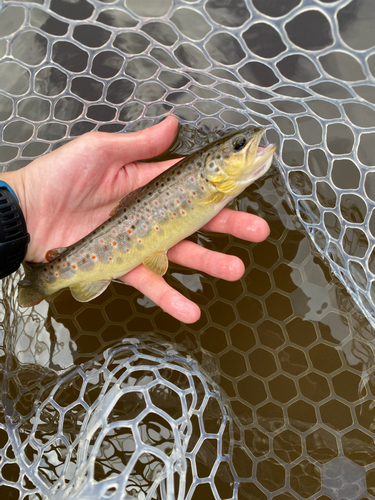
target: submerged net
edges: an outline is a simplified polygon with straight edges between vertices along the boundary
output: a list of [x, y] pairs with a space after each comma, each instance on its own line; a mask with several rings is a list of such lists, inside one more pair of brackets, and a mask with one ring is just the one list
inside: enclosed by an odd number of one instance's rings
[[[374, 8], [371, 0], [306, 1], [294, 0], [230, 0], [185, 1], [159, 0], [95, 1], [39, 0], [32, 2], [3, 1], [0, 12], [0, 125], [2, 133], [0, 160], [5, 170], [14, 170], [81, 134], [93, 130], [118, 132], [142, 129], [168, 114], [174, 114], [183, 122], [210, 132], [254, 123], [266, 127], [268, 141], [278, 143], [278, 167], [288, 189], [290, 203], [315, 245], [371, 323], [375, 327], [375, 214], [375, 85], [375, 61]], [[20, 498], [170, 498], [253, 498], [256, 491], [245, 485], [253, 465], [233, 445], [232, 418], [215, 384], [187, 357], [140, 341], [128, 343], [62, 377], [49, 376], [32, 390], [33, 377], [25, 386], [36, 402], [31, 411], [14, 411], [13, 404], [3, 398], [4, 417], [1, 458], [12, 472], [2, 470], [3, 484], [18, 490]], [[75, 387], [75, 399], [64, 401], [64, 386]], [[30, 329], [30, 343], [36, 339], [34, 315]], [[249, 468], [243, 475], [238, 469], [242, 461]], [[7, 372], [12, 373], [12, 362], [7, 358]], [[36, 351], [43, 358], [43, 341]], [[125, 414], [130, 409], [136, 413], [131, 419]], [[205, 414], [206, 405], [215, 407]], [[5, 319], [14, 325], [14, 317]]]

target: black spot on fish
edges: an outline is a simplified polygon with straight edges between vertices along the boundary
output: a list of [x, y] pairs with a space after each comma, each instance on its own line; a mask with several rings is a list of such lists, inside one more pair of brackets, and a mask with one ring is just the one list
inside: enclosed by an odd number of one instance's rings
[[209, 167], [213, 168], [214, 167], [214, 163], [212, 162], [210, 162]]
[[149, 192], [148, 195], [151, 196], [152, 194], [152, 192]]
[[44, 271], [47, 271], [47, 268], [44, 268]]
[[170, 181], [170, 177], [169, 178], [168, 176], [167, 181]]
[[221, 159], [221, 155], [217, 155], [216, 157], [217, 159]]
[[126, 216], [124, 216], [124, 220], [127, 220], [129, 218]]
[[168, 192], [165, 194], [168, 196], [171, 194]]
[[163, 184], [162, 182], [161, 187], [164, 187], [164, 183]]
[[137, 203], [140, 203], [141, 200], [139, 199], [138, 198]]
[[160, 185], [159, 184], [159, 182], [156, 182], [156, 186]]
[[[199, 167], [203, 166], [202, 165], [202, 164], [199, 160], [197, 163], [198, 168]], [[191, 167], [189, 167], [189, 170], [191, 170]]]
[[135, 227], [133, 224], [131, 227], [134, 231]]
[[125, 213], [126, 212], [126, 208], [122, 211]]
[[219, 168], [217, 167], [215, 170], [215, 172], [219, 172]]
[[180, 175], [181, 172], [179, 171], [177, 171], [177, 175]]

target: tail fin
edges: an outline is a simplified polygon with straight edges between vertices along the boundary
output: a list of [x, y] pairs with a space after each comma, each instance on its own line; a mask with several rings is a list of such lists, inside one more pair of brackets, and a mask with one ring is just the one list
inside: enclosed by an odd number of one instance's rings
[[25, 276], [23, 280], [19, 282], [19, 287], [18, 300], [20, 307], [30, 307], [36, 305], [46, 298], [48, 294], [46, 290], [39, 285], [39, 274], [38, 269], [40, 267], [36, 264], [31, 264], [26, 262], [22, 262], [25, 272]]

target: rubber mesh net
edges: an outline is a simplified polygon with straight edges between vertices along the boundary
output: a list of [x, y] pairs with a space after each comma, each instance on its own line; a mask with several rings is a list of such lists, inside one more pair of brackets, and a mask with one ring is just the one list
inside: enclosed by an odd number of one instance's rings
[[[372, 0], [305, 1], [237, 0], [178, 1], [166, 0], [91, 1], [37, 0], [30, 2], [5, 1], [0, 4], [0, 124], [2, 135], [0, 158], [4, 170], [20, 169], [33, 159], [90, 130], [117, 132], [139, 130], [172, 113], [185, 123], [210, 132], [254, 123], [266, 127], [268, 141], [279, 143], [278, 166], [289, 191], [290, 202], [315, 245], [363, 311], [370, 323], [375, 326], [374, 305], [375, 277], [375, 173], [374, 169], [375, 137], [375, 50], [374, 14]], [[229, 431], [226, 452], [223, 445], [224, 428], [230, 428], [231, 418], [214, 385], [194, 365], [159, 348], [139, 342], [126, 345], [60, 379], [53, 389], [46, 383], [49, 393], [34, 414], [23, 422], [9, 409], [6, 429], [16, 458], [2, 455], [11, 467], [16, 461], [29, 473], [17, 481], [20, 497], [38, 498], [52, 491], [56, 498], [91, 498], [105, 495], [109, 498], [191, 497], [197, 490], [204, 498], [207, 481], [199, 481], [199, 452], [212, 468], [210, 492], [217, 498], [242, 497]], [[211, 400], [218, 410], [216, 427], [208, 429], [204, 420], [204, 408]], [[63, 384], [77, 385], [78, 397], [72, 402], [63, 401]], [[140, 410], [131, 421], [121, 418], [129, 402]], [[199, 380], [203, 401], [197, 406], [194, 377]], [[234, 484], [229, 492], [220, 490], [222, 476]], [[78, 440], [69, 441], [69, 427], [80, 428]], [[122, 453], [121, 465], [110, 460], [113, 448]], [[96, 380], [102, 380], [97, 397], [88, 396]], [[185, 380], [182, 386], [172, 383], [177, 376]], [[168, 395], [174, 400], [170, 407], [162, 398]], [[193, 434], [202, 446], [192, 446]], [[49, 462], [48, 473], [43, 473], [43, 464]], [[31, 495], [29, 481], [37, 488]], [[132, 376], [138, 362], [141, 370]]]

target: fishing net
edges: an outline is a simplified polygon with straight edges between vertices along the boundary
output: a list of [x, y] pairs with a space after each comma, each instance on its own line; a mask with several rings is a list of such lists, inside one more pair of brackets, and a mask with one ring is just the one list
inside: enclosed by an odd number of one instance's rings
[[[35, 0], [30, 2], [2, 1], [0, 15], [0, 124], [2, 135], [0, 158], [4, 170], [15, 170], [75, 137], [92, 130], [115, 132], [132, 131], [147, 127], [167, 114], [175, 114], [182, 122], [209, 133], [256, 123], [266, 128], [268, 141], [279, 143], [277, 169], [287, 188], [286, 200], [309, 235], [318, 252], [324, 257], [369, 321], [375, 327], [374, 295], [375, 291], [375, 175], [373, 158], [375, 151], [375, 59], [374, 8], [371, 0], [338, 0], [334, 1], [268, 0], [146, 1]], [[180, 352], [135, 340], [58, 377], [49, 373], [43, 384], [35, 374], [20, 384], [31, 399], [22, 411], [3, 396], [3, 430], [0, 437], [4, 494], [12, 498], [170, 498], [264, 498], [251, 481], [253, 463], [241, 447], [235, 448], [234, 418], [217, 386], [200, 366]], [[3, 319], [24, 334], [23, 364], [28, 364], [28, 347], [34, 342], [39, 361], [45, 355], [43, 322], [35, 311], [28, 320], [16, 317], [16, 311]], [[294, 468], [313, 477], [317, 470], [301, 461]], [[64, 401], [64, 386], [76, 387], [75, 399]], [[279, 469], [274, 457], [267, 462], [277, 484]], [[324, 469], [332, 478], [340, 467], [332, 461]], [[216, 407], [216, 419], [208, 421], [207, 404]], [[14, 371], [14, 362], [6, 354], [6, 374]], [[347, 463], [348, 477], [364, 478], [351, 469]], [[130, 406], [135, 413], [131, 420], [127, 414]]]

